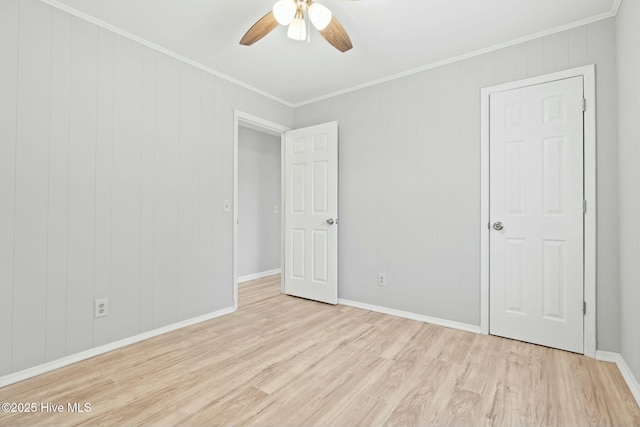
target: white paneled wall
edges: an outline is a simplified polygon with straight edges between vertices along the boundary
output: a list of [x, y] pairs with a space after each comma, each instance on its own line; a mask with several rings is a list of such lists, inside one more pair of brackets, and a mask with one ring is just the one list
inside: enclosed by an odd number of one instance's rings
[[[233, 198], [233, 109], [238, 109], [287, 126], [292, 124], [293, 110], [268, 99], [35, 0], [1, 0], [0, 11], [0, 223], [0, 376], [232, 305], [232, 215], [222, 213], [223, 200]], [[94, 320], [93, 301], [102, 298], [110, 298], [110, 316]]]
[[[598, 133], [598, 348], [617, 352], [620, 348], [618, 282], [617, 161], [615, 19], [608, 19], [374, 86], [297, 108], [295, 112], [295, 127], [336, 120], [340, 123], [340, 298], [476, 325], [480, 318], [480, 88], [593, 63], [597, 66]], [[377, 286], [377, 272], [387, 273], [387, 287]]]
[[619, 158], [621, 246], [620, 260], [621, 278], [621, 354], [635, 376], [637, 382], [640, 382], [640, 311], [640, 225], [638, 220], [640, 216], [640, 134], [638, 122], [640, 115], [640, 54], [638, 50], [638, 40], [640, 40], [640, 3], [626, 0], [622, 4], [617, 20], [618, 59], [619, 69], [619, 104], [620, 154]]

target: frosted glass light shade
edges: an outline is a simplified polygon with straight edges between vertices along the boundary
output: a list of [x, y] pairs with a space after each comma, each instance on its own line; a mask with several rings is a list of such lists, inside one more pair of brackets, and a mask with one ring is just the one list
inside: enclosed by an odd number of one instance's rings
[[282, 25], [288, 25], [293, 19], [296, 13], [296, 4], [294, 0], [279, 0], [273, 7], [273, 14], [277, 22]]
[[309, 17], [312, 23], [317, 30], [320, 31], [326, 28], [329, 24], [332, 18], [332, 14], [330, 10], [324, 6], [320, 4], [316, 3], [312, 3], [308, 10]]
[[294, 18], [289, 25], [288, 31], [287, 33], [288, 37], [295, 40], [302, 41], [306, 39], [306, 24], [303, 18]]

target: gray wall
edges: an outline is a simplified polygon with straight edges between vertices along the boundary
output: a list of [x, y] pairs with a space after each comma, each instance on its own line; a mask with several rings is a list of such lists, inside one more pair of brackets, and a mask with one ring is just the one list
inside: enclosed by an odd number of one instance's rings
[[619, 170], [620, 190], [620, 273], [621, 321], [621, 353], [637, 379], [640, 381], [640, 215], [640, 129], [638, 122], [640, 115], [640, 52], [637, 47], [640, 36], [640, 2], [633, 0], [623, 0], [617, 19], [619, 87], [619, 152], [620, 164]]
[[[238, 157], [238, 277], [269, 271], [280, 268], [281, 248], [280, 222], [281, 160], [281, 138], [241, 126], [239, 130]], [[278, 207], [278, 212], [274, 212], [274, 206]]]
[[[232, 214], [223, 214], [223, 200], [233, 198], [233, 109], [238, 109], [290, 127], [293, 110], [35, 0], [1, 0], [0, 9], [0, 253], [0, 376], [172, 323], [232, 306]], [[93, 319], [93, 299], [110, 298], [111, 312], [107, 318]]]
[[[598, 294], [598, 349], [619, 351], [618, 225], [617, 210], [616, 35], [615, 19], [608, 19], [469, 59], [297, 108], [295, 114], [295, 127], [335, 120], [340, 124], [340, 244], [339, 297], [475, 325], [480, 322], [480, 88], [593, 63], [597, 65], [598, 131]], [[388, 286], [377, 287], [377, 272], [386, 272]]]

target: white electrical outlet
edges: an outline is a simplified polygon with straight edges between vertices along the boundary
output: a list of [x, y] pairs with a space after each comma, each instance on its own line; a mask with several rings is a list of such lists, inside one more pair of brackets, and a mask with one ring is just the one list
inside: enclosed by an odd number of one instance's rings
[[378, 276], [378, 286], [386, 286], [386, 274], [384, 273], [379, 273]]
[[95, 301], [95, 318], [104, 317], [108, 315], [109, 307], [108, 303], [108, 299], [101, 299]]
[[279, 206], [275, 205], [274, 204], [273, 213], [277, 214], [279, 211]]
[[231, 201], [229, 200], [224, 200], [223, 203], [223, 212], [226, 213], [230, 213], [231, 211]]

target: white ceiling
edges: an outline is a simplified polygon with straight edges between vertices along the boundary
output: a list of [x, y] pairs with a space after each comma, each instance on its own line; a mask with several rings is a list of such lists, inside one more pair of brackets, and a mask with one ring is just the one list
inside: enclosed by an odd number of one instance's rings
[[247, 84], [291, 104], [298, 104], [390, 76], [555, 29], [614, 15], [621, 0], [407, 0], [403, 2], [396, 0], [317, 0], [329, 8], [350, 34], [354, 48], [342, 54], [330, 45], [313, 28], [310, 43], [294, 41], [286, 37], [286, 28], [281, 26], [251, 47], [239, 46], [239, 41], [248, 28], [270, 10], [275, 0], [43, 0], [53, 4], [60, 3]]

